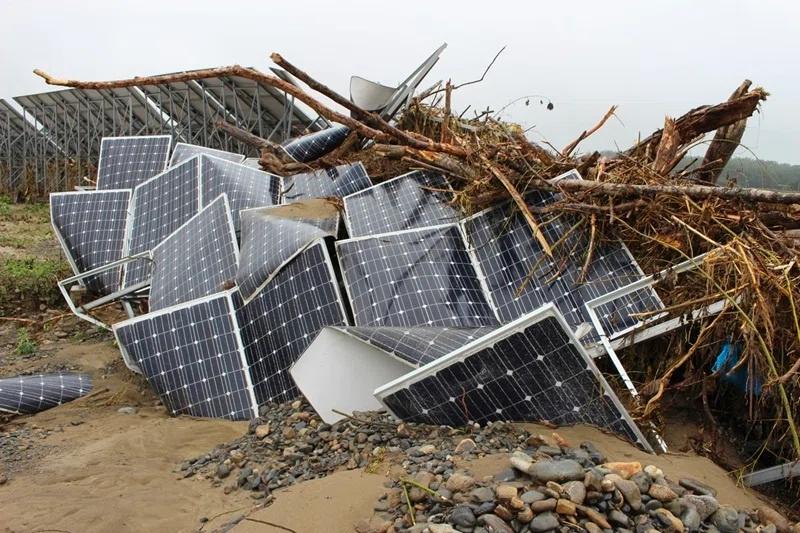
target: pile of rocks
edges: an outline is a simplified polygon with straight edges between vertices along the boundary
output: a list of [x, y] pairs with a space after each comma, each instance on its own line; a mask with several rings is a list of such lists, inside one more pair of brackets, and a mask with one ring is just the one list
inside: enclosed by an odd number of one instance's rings
[[[9, 482], [13, 474], [26, 469], [31, 462], [35, 462], [52, 451], [53, 447], [41, 442], [56, 433], [62, 433], [65, 429], [58, 425], [51, 428], [43, 428], [32, 424], [28, 425], [15, 427], [6, 431], [0, 430], [0, 485]], [[76, 421], [71, 425], [78, 425], [82, 422]]]
[[492, 453], [511, 452], [521, 447], [531, 435], [515, 425], [498, 423], [475, 429], [469, 435], [451, 428], [398, 423], [384, 411], [359, 413], [332, 425], [324, 423], [305, 401], [268, 406], [262, 409], [261, 416], [251, 421], [247, 435], [216, 447], [209, 453], [184, 461], [176, 470], [183, 478], [202, 477], [209, 478], [214, 485], [223, 486], [226, 494], [236, 490], [250, 490], [254, 499], [270, 498], [272, 491], [290, 486], [300, 481], [323, 477], [337, 470], [361, 468], [373, 469], [384, 462], [401, 463], [411, 472], [427, 469], [439, 475], [448, 475], [455, 472], [456, 463], [452, 457], [477, 457]]
[[[409, 478], [400, 478], [376, 505], [380, 520], [364, 521], [356, 526], [361, 533], [524, 533], [574, 533], [580, 531], [591, 533], [696, 533], [788, 533], [793, 528], [785, 518], [771, 510], [747, 511], [720, 504], [716, 498], [716, 490], [693, 479], [671, 480], [657, 467], [636, 462], [621, 463], [609, 462], [591, 442], [582, 442], [579, 447], [572, 447], [558, 437], [558, 446], [550, 446], [542, 437], [528, 439], [526, 452], [515, 451], [510, 458], [510, 468], [488, 479], [478, 480], [467, 473], [419, 470]], [[800, 533], [800, 523], [794, 530]]]

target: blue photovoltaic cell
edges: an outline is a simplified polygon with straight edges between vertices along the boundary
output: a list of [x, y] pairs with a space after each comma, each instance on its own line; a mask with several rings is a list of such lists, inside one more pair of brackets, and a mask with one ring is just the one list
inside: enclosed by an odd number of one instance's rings
[[341, 165], [337, 167], [284, 177], [284, 190], [283, 199], [284, 203], [292, 203], [303, 199], [331, 197], [343, 197], [372, 186], [372, 183], [363, 165], [359, 162], [352, 164]]
[[163, 171], [166, 167], [172, 141], [171, 136], [158, 136], [106, 137], [101, 140], [101, 148], [98, 163], [97, 190], [131, 189]]

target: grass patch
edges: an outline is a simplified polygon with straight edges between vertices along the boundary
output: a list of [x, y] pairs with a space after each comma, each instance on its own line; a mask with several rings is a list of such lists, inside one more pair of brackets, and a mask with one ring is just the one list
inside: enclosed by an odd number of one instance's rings
[[19, 328], [17, 331], [17, 335], [15, 351], [18, 355], [30, 355], [35, 353], [38, 349], [37, 345], [30, 336], [29, 331], [25, 328]]
[[67, 278], [72, 272], [67, 262], [58, 259], [21, 258], [10, 257], [5, 259], [0, 266], [0, 308], [12, 300], [18, 300], [38, 306], [40, 300], [50, 304], [60, 299], [60, 292], [57, 285], [57, 280]]
[[28, 240], [25, 236], [10, 234], [0, 234], [0, 247], [6, 247], [18, 249], [23, 249], [28, 245]]

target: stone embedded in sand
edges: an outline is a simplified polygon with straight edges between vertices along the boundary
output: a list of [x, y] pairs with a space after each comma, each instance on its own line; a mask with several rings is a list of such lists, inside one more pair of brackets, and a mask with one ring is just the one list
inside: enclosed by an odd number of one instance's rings
[[602, 466], [616, 473], [625, 479], [628, 479], [635, 474], [644, 470], [640, 462], [611, 462], [603, 465]]
[[679, 485], [684, 488], [693, 492], [698, 495], [708, 495], [716, 497], [717, 493], [716, 489], [705, 484], [701, 482], [691, 478], [680, 478], [679, 481]]
[[432, 455], [436, 453], [436, 447], [430, 444], [426, 444], [426, 445], [421, 446], [418, 448], [418, 452], [423, 456], [428, 455]]
[[453, 524], [464, 527], [473, 527], [476, 523], [476, 518], [472, 510], [466, 506], [458, 506], [453, 509], [449, 518], [449, 521]]
[[224, 479], [228, 477], [230, 473], [230, 469], [227, 464], [222, 463], [220, 464], [219, 464], [216, 470], [216, 476], [220, 479]]
[[620, 479], [615, 481], [616, 486], [619, 491], [632, 510], [637, 511], [641, 509], [642, 505], [642, 499], [640, 490], [637, 484], [629, 480]]
[[780, 513], [771, 507], [764, 505], [760, 505], [758, 508], [759, 517], [761, 521], [767, 524], [774, 524], [776, 527], [779, 533], [788, 533], [791, 531], [792, 527], [791, 523]]
[[720, 506], [719, 502], [713, 496], [707, 495], [687, 495], [681, 498], [681, 499], [687, 503], [693, 505], [696, 509], [702, 521], [707, 520]]
[[454, 453], [459, 455], [472, 452], [477, 448], [476, 443], [471, 439], [467, 438], [462, 440], [455, 448]]
[[523, 458], [515, 456], [510, 457], [510, 463], [513, 468], [522, 472], [527, 473], [528, 469], [532, 466], [533, 462], [532, 460], [527, 460]]
[[470, 489], [475, 483], [475, 479], [466, 475], [458, 473], [454, 473], [448, 478], [445, 487], [452, 492], [460, 492]]
[[671, 502], [677, 499], [678, 497], [676, 493], [666, 485], [656, 484], [652, 484], [648, 492], [649, 496], [658, 500], [664, 503]]
[[683, 523], [668, 510], [663, 508], [655, 510], [655, 514], [659, 521], [668, 529], [664, 530], [670, 533], [683, 533], [684, 529]]
[[573, 516], [577, 514], [577, 509], [576, 504], [568, 500], [564, 499], [558, 499], [556, 507], [556, 513], [563, 515]]
[[137, 411], [135, 407], [123, 407], [118, 409], [118, 413], [121, 414], [136, 414]]
[[451, 525], [447, 524], [428, 524], [428, 530], [432, 533], [459, 533], [458, 530], [454, 529]]
[[518, 492], [516, 487], [510, 485], [504, 484], [499, 486], [495, 488], [495, 493], [497, 498], [501, 501], [507, 501], [514, 497], [516, 497]]
[[264, 424], [256, 427], [255, 431], [255, 435], [257, 439], [262, 439], [268, 436], [271, 432], [271, 428], [269, 424]]
[[584, 480], [584, 471], [580, 464], [573, 460], [566, 459], [557, 461], [553, 460], [541, 460], [534, 463], [528, 467], [526, 472], [534, 479], [541, 482], [554, 481], [560, 483], [568, 481], [580, 480]]
[[533, 533], [544, 533], [558, 528], [560, 524], [558, 516], [550, 512], [545, 512], [534, 517], [528, 526]]
[[492, 532], [497, 533], [515, 533], [513, 529], [502, 519], [496, 515], [492, 514], [487, 514], [479, 517], [479, 522]]

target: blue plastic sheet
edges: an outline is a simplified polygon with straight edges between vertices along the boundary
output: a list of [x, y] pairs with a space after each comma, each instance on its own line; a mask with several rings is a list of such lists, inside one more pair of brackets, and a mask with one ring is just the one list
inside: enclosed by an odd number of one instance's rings
[[716, 372], [721, 369], [720, 379], [731, 384], [738, 389], [746, 393], [752, 392], [755, 396], [761, 396], [763, 383], [760, 378], [756, 375], [751, 388], [750, 377], [747, 369], [744, 365], [731, 375], [730, 371], [739, 361], [741, 353], [741, 345], [732, 343], [728, 340], [724, 345], [712, 368], [712, 372]]

